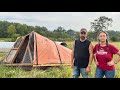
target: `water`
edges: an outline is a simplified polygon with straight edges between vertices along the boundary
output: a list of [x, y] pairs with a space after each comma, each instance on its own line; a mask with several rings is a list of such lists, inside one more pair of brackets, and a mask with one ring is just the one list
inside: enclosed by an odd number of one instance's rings
[[0, 48], [12, 48], [12, 46], [13, 46], [15, 42], [0, 42]]

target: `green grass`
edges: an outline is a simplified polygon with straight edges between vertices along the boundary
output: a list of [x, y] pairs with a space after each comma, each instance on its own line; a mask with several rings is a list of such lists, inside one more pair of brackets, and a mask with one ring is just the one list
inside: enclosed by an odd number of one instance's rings
[[[32, 69], [31, 71], [27, 71], [20, 68], [14, 67], [6, 67], [1, 65], [0, 68], [0, 78], [71, 78], [72, 76], [72, 68], [71, 70], [70, 66], [65, 66], [55, 67], [49, 68], [45, 70], [39, 69]], [[93, 61], [91, 68], [91, 72], [89, 74], [89, 78], [94, 78], [95, 73], [95, 69], [96, 67]], [[116, 76], [114, 77], [119, 78], [120, 78], [120, 64], [119, 62], [116, 66]], [[67, 43], [67, 47], [71, 49], [72, 49], [73, 43], [74, 42], [68, 41], [70, 42], [65, 42]], [[0, 53], [1, 61], [4, 59], [7, 54], [8, 53]], [[113, 45], [114, 43], [119, 50], [120, 48], [120, 44], [119, 42], [114, 42]], [[94, 46], [97, 42], [92, 42]], [[115, 55], [114, 58], [115, 59], [119, 56]], [[81, 79], [81, 76], [80, 77]]]
[[2, 62], [4, 60], [8, 53], [0, 53], [0, 62]]
[[34, 69], [30, 71], [27, 71], [23, 69], [14, 67], [10, 67], [0, 66], [0, 78], [67, 78], [71, 77], [71, 72], [72, 72], [70, 67], [65, 66], [63, 67], [64, 66], [56, 67], [52, 67], [48, 69], [44, 70], [40, 69], [42, 70], [36, 69]]
[[7, 42], [11, 41], [11, 38], [0, 38], [0, 42]]

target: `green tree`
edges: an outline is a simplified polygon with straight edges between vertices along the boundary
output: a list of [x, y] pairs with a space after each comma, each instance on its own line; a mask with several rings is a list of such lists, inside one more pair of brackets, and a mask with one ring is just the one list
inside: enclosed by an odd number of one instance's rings
[[14, 25], [10, 25], [7, 29], [7, 33], [9, 34], [9, 37], [12, 37], [14, 33], [15, 34], [16, 33], [16, 29]]
[[112, 38], [111, 36], [111, 41], [115, 42], [118, 41], [118, 38], [114, 36]]
[[0, 33], [1, 31], [0, 35], [1, 39], [2, 37], [6, 38], [10, 36], [8, 34], [7, 31], [8, 26], [12, 25], [8, 22], [6, 21], [0, 21]]
[[109, 26], [111, 26], [112, 22], [113, 22], [112, 18], [104, 17], [106, 16], [102, 16], [100, 17], [97, 19], [96, 19], [92, 22], [91, 23], [91, 29], [95, 29], [94, 30], [97, 36], [97, 34], [100, 30], [101, 31], [107, 31]]
[[26, 24], [24, 24], [20, 26], [19, 29], [19, 34], [23, 36], [27, 34], [28, 34], [28, 29]]
[[60, 39], [67, 37], [66, 31], [63, 27], [59, 27], [52, 32], [55, 34], [55, 38], [62, 38]]
[[79, 39], [80, 37], [80, 32], [76, 32], [76, 39]]
[[20, 34], [21, 36], [21, 28], [22, 24], [18, 23], [16, 23], [16, 26], [15, 24], [17, 34]]
[[75, 36], [76, 32], [74, 30], [70, 29], [66, 32], [69, 36], [69, 37], [74, 38], [75, 38]]
[[87, 37], [89, 40], [93, 41], [97, 40], [97, 38], [95, 32], [91, 31], [89, 31]]
[[15, 33], [15, 34], [12, 35], [12, 37], [11, 41], [15, 42], [18, 37], [20, 37], [20, 35]]

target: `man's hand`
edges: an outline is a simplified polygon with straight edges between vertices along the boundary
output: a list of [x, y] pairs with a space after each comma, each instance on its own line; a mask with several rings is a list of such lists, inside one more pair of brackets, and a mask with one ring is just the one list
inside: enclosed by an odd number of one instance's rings
[[75, 64], [71, 63], [71, 67], [73, 70], [74, 65]]
[[89, 64], [86, 69], [86, 71], [88, 74], [91, 70], [91, 66]]

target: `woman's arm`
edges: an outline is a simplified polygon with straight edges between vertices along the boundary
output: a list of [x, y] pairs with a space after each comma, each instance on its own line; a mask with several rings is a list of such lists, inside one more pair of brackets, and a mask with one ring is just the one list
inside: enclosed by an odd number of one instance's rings
[[117, 55], [119, 55], [119, 56], [116, 60], [108, 62], [107, 64], [110, 66], [111, 66], [118, 63], [120, 60], [120, 51], [118, 51]]
[[97, 66], [98, 64], [98, 62], [96, 58], [96, 55], [94, 53], [94, 61]]
[[119, 50], [117, 54], [119, 57], [117, 58], [118, 59], [114, 61], [114, 64], [117, 64], [120, 60], [120, 52]]

